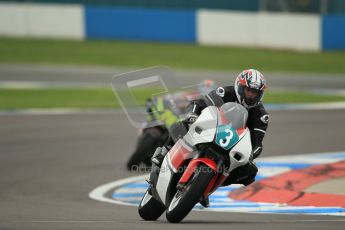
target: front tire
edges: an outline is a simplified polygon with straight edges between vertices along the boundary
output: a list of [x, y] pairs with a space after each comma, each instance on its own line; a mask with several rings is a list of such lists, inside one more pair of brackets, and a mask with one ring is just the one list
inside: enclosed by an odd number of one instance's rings
[[204, 165], [200, 165], [197, 169], [189, 184], [189, 181], [185, 188], [183, 191], [177, 191], [172, 199], [166, 212], [166, 217], [168, 221], [173, 223], [177, 223], [183, 220], [192, 209], [199, 201], [205, 190], [209, 184], [215, 173], [212, 169]]
[[152, 188], [148, 188], [140, 203], [138, 208], [138, 212], [141, 218], [147, 221], [154, 221], [156, 220], [162, 215], [166, 208], [165, 207], [162, 203], [158, 201], [150, 194], [150, 189]]

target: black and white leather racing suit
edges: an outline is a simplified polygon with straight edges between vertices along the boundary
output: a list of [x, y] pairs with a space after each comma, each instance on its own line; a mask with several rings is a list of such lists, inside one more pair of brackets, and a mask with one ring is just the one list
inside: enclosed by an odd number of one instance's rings
[[[261, 154], [263, 147], [262, 142], [267, 130], [269, 119], [269, 115], [265, 109], [263, 104], [260, 103], [256, 106], [248, 109], [248, 115], [247, 126], [251, 133], [251, 137], [253, 153], [253, 159], [257, 158]], [[192, 102], [191, 107], [192, 105], [191, 112], [197, 115], [200, 115], [201, 111], [208, 106], [212, 105], [219, 106], [227, 102], [235, 102], [239, 103], [233, 86], [227, 86], [225, 87], [220, 87], [210, 93], [202, 99], [197, 100]]]
[[[254, 182], [258, 170], [253, 160], [261, 154], [263, 147], [262, 142], [268, 126], [269, 116], [261, 102], [256, 106], [248, 109], [248, 113], [247, 126], [250, 130], [251, 134], [252, 150], [253, 148], [252, 158], [247, 165], [241, 166], [235, 169], [227, 179], [223, 182], [223, 186], [231, 184], [241, 184], [248, 185]], [[208, 106], [214, 105], [216, 106], [220, 106], [227, 102], [235, 102], [239, 103], [236, 96], [235, 90], [233, 86], [227, 86], [225, 87], [221, 87], [211, 92], [203, 98], [192, 102], [190, 106], [190, 115], [194, 115], [194, 120], [200, 115], [202, 110]], [[163, 159], [169, 148], [174, 144], [176, 140], [182, 137], [186, 133], [188, 128], [186, 126], [192, 122], [188, 121], [188, 116], [186, 121], [179, 122], [172, 126], [170, 130], [169, 129], [170, 136], [164, 147], [156, 151], [152, 159], [152, 162], [160, 166]]]

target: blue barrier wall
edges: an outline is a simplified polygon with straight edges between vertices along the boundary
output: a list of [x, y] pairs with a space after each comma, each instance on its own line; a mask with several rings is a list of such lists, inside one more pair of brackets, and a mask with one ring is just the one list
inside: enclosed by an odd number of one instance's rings
[[323, 50], [345, 49], [345, 16], [337, 15], [326, 15], [328, 16], [323, 16], [322, 21], [322, 29], [321, 27], [322, 35], [322, 46]]
[[143, 9], [115, 8], [103, 7], [86, 6], [85, 11], [85, 24], [86, 38], [120, 39], [127, 40], [169, 41], [170, 42], [196, 42], [196, 15], [195, 11], [177, 10], [165, 10]]
[[[84, 39], [110, 39], [156, 41], [167, 42], [185, 42], [205, 44], [213, 44], [251, 46], [260, 46], [258, 42], [264, 42], [263, 38], [257, 38], [263, 34], [258, 34], [249, 41], [241, 38], [245, 30], [234, 31], [238, 23], [243, 21], [258, 27], [259, 23], [251, 23], [258, 14], [250, 14], [251, 18], [246, 16], [250, 13], [242, 13], [230, 11], [200, 10], [182, 10], [138, 8], [104, 7], [87, 5], [43, 4], [0, 3], [0, 36], [41, 37]], [[272, 40], [262, 44], [266, 47], [299, 49], [300, 50], [345, 50], [345, 15], [313, 15], [289, 14], [285, 19], [292, 22], [299, 18], [307, 28], [301, 28], [302, 33], [296, 32], [289, 34], [282, 39], [272, 36]], [[279, 17], [279, 14], [261, 13], [261, 18]], [[267, 39], [267, 33], [278, 28], [279, 33], [279, 26], [274, 27], [270, 30], [261, 30], [265, 35], [264, 39]], [[228, 28], [231, 23], [235, 23], [235, 27], [230, 30]], [[55, 26], [47, 27], [42, 21]], [[296, 34], [300, 35], [301, 39], [296, 40]], [[304, 45], [306, 41], [309, 46]], [[8, 23], [13, 21], [17, 23]]]

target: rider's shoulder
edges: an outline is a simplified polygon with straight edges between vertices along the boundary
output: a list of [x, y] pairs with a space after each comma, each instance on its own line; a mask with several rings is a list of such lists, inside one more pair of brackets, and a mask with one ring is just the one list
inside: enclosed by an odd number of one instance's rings
[[222, 86], [218, 87], [215, 91], [215, 95], [216, 94], [221, 97], [227, 97], [234, 94], [235, 92], [234, 87], [232, 86]]
[[258, 105], [253, 108], [253, 110], [255, 110], [258, 114], [259, 112], [261, 116], [262, 115], [268, 114], [268, 113], [263, 103], [261, 101]]
[[266, 110], [263, 104], [261, 103], [259, 103], [259, 105], [253, 108], [253, 112], [257, 115], [253, 115], [259, 118], [263, 123], [267, 125], [269, 121], [269, 114]]

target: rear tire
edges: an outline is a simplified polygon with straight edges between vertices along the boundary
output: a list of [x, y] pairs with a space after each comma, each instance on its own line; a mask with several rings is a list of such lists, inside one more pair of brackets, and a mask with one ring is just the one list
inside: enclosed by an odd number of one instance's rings
[[146, 192], [141, 201], [138, 208], [138, 212], [141, 218], [147, 221], [154, 221], [156, 220], [162, 215], [166, 208], [165, 207], [162, 203], [158, 201], [153, 197], [151, 196], [150, 191], [150, 187]]
[[192, 209], [199, 201], [205, 190], [209, 184], [215, 173], [212, 169], [207, 166], [202, 164], [197, 169], [190, 183], [187, 184], [185, 190], [181, 192], [182, 191], [177, 191], [171, 201], [167, 209], [166, 213], [166, 217], [168, 221], [173, 223], [177, 223], [183, 220]]

